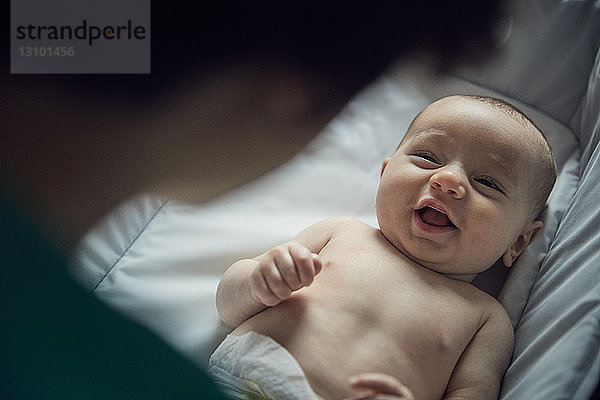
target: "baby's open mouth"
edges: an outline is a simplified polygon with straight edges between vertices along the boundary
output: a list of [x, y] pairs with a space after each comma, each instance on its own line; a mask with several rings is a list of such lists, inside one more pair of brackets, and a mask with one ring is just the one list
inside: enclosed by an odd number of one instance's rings
[[428, 225], [439, 227], [455, 227], [455, 226], [445, 213], [431, 207], [426, 206], [416, 211], [423, 222]]

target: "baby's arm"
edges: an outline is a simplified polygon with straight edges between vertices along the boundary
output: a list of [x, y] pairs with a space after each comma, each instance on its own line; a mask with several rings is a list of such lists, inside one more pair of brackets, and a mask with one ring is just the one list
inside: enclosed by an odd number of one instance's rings
[[338, 227], [340, 218], [331, 218], [310, 226], [300, 233], [291, 241], [275, 247], [252, 259], [243, 259], [231, 265], [225, 273], [218, 286], [216, 300], [218, 313], [224, 323], [233, 328], [239, 325], [247, 319], [268, 307], [274, 306], [290, 297], [293, 292], [312, 283], [314, 276], [320, 272], [322, 265], [318, 254], [331, 238]]
[[499, 394], [500, 386], [502, 379], [510, 361], [512, 353], [514, 337], [512, 326], [509, 319], [501, 305], [495, 304], [488, 318], [473, 338], [463, 353], [449, 381], [444, 399], [497, 399]]

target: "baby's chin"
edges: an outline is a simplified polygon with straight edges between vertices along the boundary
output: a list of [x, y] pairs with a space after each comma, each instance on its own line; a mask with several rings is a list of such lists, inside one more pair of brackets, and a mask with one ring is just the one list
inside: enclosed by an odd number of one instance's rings
[[441, 265], [424, 261], [422, 263], [418, 263], [423, 267], [452, 279], [458, 280], [471, 283], [480, 271], [474, 272], [470, 272], [462, 270], [451, 265]]
[[466, 263], [456, 263], [456, 256], [452, 254], [452, 260], [445, 260], [440, 253], [435, 251], [416, 247], [411, 243], [404, 245], [401, 240], [386, 232], [381, 230], [382, 235], [388, 240], [388, 242], [409, 259], [420, 266], [434, 272], [442, 274], [452, 278], [469, 282], [472, 281], [477, 274], [489, 268], [489, 265], [483, 268], [472, 265], [466, 265]]
[[455, 263], [438, 263], [426, 260], [420, 260], [419, 264], [424, 267], [434, 272], [445, 275], [450, 278], [467, 282], [471, 282], [478, 274], [490, 268], [492, 264], [488, 266], [481, 267], [476, 265], [470, 266], [463, 263], [459, 265]]
[[473, 273], [471, 274], [460, 274], [456, 275], [452, 274], [443, 274], [449, 278], [466, 282], [471, 283], [477, 275], [477, 273]]
[[430, 254], [426, 254], [422, 257], [418, 257], [419, 252], [409, 252], [406, 247], [397, 248], [412, 261], [424, 268], [451, 278], [468, 282], [472, 281], [478, 273], [485, 271], [488, 267], [482, 268], [474, 266], [472, 267], [466, 266], [464, 263], [459, 265], [455, 263], [445, 262], [442, 260], [432, 259]]

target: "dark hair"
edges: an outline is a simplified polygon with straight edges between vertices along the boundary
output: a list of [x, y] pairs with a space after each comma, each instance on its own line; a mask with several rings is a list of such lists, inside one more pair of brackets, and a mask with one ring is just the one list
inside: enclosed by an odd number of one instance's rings
[[424, 1], [376, 0], [360, 2], [342, 2], [330, 0], [263, 0], [251, 1], [225, 0], [209, 2], [180, 2], [153, 0], [151, 12], [151, 75], [86, 74], [31, 76], [11, 76], [12, 80], [53, 80], [95, 99], [93, 102], [130, 99], [134, 101], [146, 101], [169, 87], [185, 83], [191, 75], [250, 60], [265, 64], [280, 63], [293, 67], [325, 81], [330, 78], [339, 84], [340, 95], [351, 94], [375, 78], [396, 58], [412, 50], [424, 50], [435, 55], [438, 63], [443, 68], [465, 59], [478, 60], [493, 47], [493, 30], [504, 0], [472, 1], [454, 1], [436, 0]]

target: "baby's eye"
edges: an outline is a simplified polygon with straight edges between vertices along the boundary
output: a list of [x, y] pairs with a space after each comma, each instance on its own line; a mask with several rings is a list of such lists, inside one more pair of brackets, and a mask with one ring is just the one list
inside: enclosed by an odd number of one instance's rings
[[438, 164], [440, 164], [439, 163], [435, 155], [432, 153], [428, 151], [419, 151], [414, 153], [414, 155], [418, 157], [433, 163]]
[[475, 181], [491, 189], [504, 193], [500, 187], [492, 180], [484, 177], [480, 178], [476, 178]]

